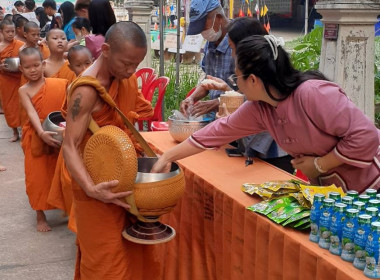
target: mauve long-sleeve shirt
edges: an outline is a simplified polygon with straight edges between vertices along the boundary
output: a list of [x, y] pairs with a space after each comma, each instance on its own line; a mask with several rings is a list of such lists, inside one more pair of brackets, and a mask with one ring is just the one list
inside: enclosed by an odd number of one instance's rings
[[291, 95], [275, 107], [267, 103], [259, 101], [247, 101], [239, 109], [229, 116], [215, 121], [204, 128], [194, 133], [188, 140], [192, 144], [205, 149], [216, 148], [240, 138], [264, 131], [268, 131], [281, 148], [293, 157], [308, 156], [323, 156], [332, 151], [339, 161], [343, 162], [344, 164], [321, 175], [316, 179], [312, 180], [312, 184], [326, 185], [335, 184], [342, 187], [345, 191], [350, 190], [356, 190], [362, 192], [367, 188], [380, 189], [380, 131], [374, 126], [373, 122], [362, 113], [349, 99], [337, 84], [321, 80], [308, 80], [300, 85]]

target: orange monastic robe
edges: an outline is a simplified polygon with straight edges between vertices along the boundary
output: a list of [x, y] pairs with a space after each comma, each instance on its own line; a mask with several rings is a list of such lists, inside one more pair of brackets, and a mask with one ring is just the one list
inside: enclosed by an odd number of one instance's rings
[[[19, 108], [20, 108], [18, 113], [19, 115], [21, 127], [26, 123], [28, 118], [27, 115], [27, 114], [23, 107], [20, 104]], [[42, 45], [39, 45], [39, 51], [41, 52], [43, 59], [44, 60], [50, 57], [50, 51], [48, 47], [44, 44], [40, 44]], [[28, 81], [23, 74], [22, 76], [21, 74], [20, 87], [26, 84]], [[56, 78], [60, 78], [58, 77], [53, 77]]]
[[[20, 78], [21, 74], [19, 73], [0, 72], [0, 92], [4, 113], [8, 126], [14, 128], [20, 126], [19, 109], [19, 96], [18, 91], [20, 83]], [[18, 53], [20, 48], [24, 43], [17, 40], [13, 40], [0, 54], [0, 60], [2, 63], [5, 58], [18, 57]]]
[[[76, 220], [78, 249], [75, 279], [88, 280], [92, 279], [113, 280], [136, 279], [134, 280], [162, 279], [158, 247], [157, 245], [141, 245], [129, 242], [123, 238], [121, 234], [124, 228], [129, 222], [127, 212], [122, 208], [113, 204], [106, 204], [87, 196], [79, 185], [73, 180], [74, 213]], [[150, 102], [146, 101], [138, 90], [136, 77], [134, 76], [129, 79], [119, 80], [114, 80], [110, 88], [109, 93], [115, 101], [118, 106], [127, 116], [133, 123], [140, 117], [142, 118], [152, 116], [153, 112]], [[99, 126], [115, 125], [128, 132], [117, 112], [105, 103], [101, 110], [92, 114], [93, 118]], [[102, 87], [94, 77], [80, 77], [71, 84], [69, 97], [75, 88], [81, 85], [88, 85], [97, 88]], [[87, 141], [91, 136], [91, 132], [88, 130], [81, 145], [82, 152]], [[138, 151], [141, 148], [135, 146]]]
[[[53, 176], [58, 155], [58, 150], [50, 147], [46, 144], [36, 135], [34, 128], [28, 119], [22, 130], [23, 137], [22, 146], [25, 156], [25, 172], [26, 192], [28, 196], [31, 207], [35, 210], [43, 210], [54, 209], [47, 202], [47, 200]], [[59, 111], [66, 96], [67, 81], [62, 79], [45, 78], [45, 83], [38, 92], [32, 99], [33, 105], [40, 119], [44, 120], [48, 114], [54, 111]], [[37, 152], [38, 150], [43, 152]]]
[[58, 72], [51, 76], [51, 78], [56, 78], [67, 79], [69, 84], [71, 84], [74, 79], [76, 78], [76, 74], [68, 67], [69, 63], [67, 60], [61, 68], [60, 68]]

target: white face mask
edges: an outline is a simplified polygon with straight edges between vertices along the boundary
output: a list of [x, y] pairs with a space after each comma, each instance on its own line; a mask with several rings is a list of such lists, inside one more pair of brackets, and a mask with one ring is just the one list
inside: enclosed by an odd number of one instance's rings
[[201, 34], [204, 38], [205, 39], [210, 42], [215, 42], [219, 40], [222, 34], [222, 30], [220, 26], [218, 33], [217, 31], [216, 33], [215, 30], [213, 28], [215, 23], [216, 17], [216, 15], [215, 15], [212, 27], [209, 29], [202, 31]]

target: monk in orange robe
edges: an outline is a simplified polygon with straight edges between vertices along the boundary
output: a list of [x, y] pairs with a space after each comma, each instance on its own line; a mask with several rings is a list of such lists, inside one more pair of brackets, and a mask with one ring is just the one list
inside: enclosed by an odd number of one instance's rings
[[19, 138], [17, 127], [20, 127], [19, 108], [19, 101], [18, 90], [20, 82], [20, 73], [16, 73], [7, 71], [7, 66], [4, 62], [6, 58], [17, 57], [19, 49], [23, 44], [23, 42], [14, 39], [15, 35], [15, 27], [13, 22], [5, 20], [1, 22], [0, 29], [2, 35], [3, 33], [4, 40], [0, 44], [0, 90], [1, 100], [5, 116], [8, 126], [12, 128], [13, 132], [12, 142], [17, 141]]
[[46, 60], [45, 77], [60, 78], [68, 80], [69, 84], [73, 81], [76, 77], [75, 73], [70, 69], [69, 64], [64, 58], [64, 53], [67, 47], [68, 43], [65, 32], [60, 29], [52, 29], [47, 33], [46, 37], [46, 41], [50, 51], [50, 57]]
[[[38, 49], [42, 55], [42, 56], [44, 60], [48, 58], [50, 56], [50, 52], [48, 48], [45, 44], [41, 43], [39, 43], [40, 35], [40, 29], [38, 25], [34, 22], [30, 21], [24, 25], [24, 36], [26, 40], [25, 44], [20, 48], [20, 51], [24, 49], [25, 48], [32, 47]], [[20, 105], [19, 115], [21, 127], [27, 122], [27, 115], [24, 109]], [[21, 86], [25, 85], [28, 81], [24, 75], [21, 75], [20, 86]]]
[[43, 232], [52, 230], [46, 221], [46, 217], [43, 211], [54, 208], [46, 202], [49, 192], [61, 143], [53, 137], [57, 133], [43, 130], [41, 123], [47, 116], [51, 112], [60, 110], [66, 95], [67, 81], [62, 79], [44, 78], [43, 74], [44, 68], [44, 64], [40, 52], [34, 48], [25, 48], [20, 53], [20, 69], [29, 82], [19, 89], [20, 100], [28, 116], [28, 121], [23, 127], [22, 131], [23, 135], [22, 147], [25, 155], [25, 172], [26, 192], [28, 196], [31, 207], [36, 211], [37, 217], [37, 230]]
[[[118, 184], [118, 181], [105, 182], [94, 184], [85, 167], [81, 156], [85, 145], [91, 135], [88, 129], [91, 116], [99, 126], [114, 125], [129, 133], [117, 112], [103, 101], [100, 92], [105, 87], [117, 105], [133, 123], [140, 118], [152, 116], [153, 110], [150, 103], [146, 101], [138, 90], [136, 78], [133, 74], [140, 63], [146, 55], [146, 37], [142, 29], [133, 22], [119, 22], [110, 27], [107, 33], [100, 57], [77, 79], [71, 84], [68, 96], [68, 108], [66, 120], [66, 133], [62, 149], [66, 165], [73, 179], [74, 215], [76, 220], [78, 249], [75, 279], [85, 280], [90, 279], [115, 280], [134, 279], [162, 279], [158, 246], [153, 244], [148, 246], [132, 243], [124, 239], [121, 234], [124, 228], [129, 222], [127, 212], [129, 205], [119, 200], [132, 192], [112, 193], [110, 189]], [[136, 152], [142, 150], [135, 144]]]
[[[72, 186], [71, 176], [67, 169], [63, 159], [63, 155], [61, 150], [58, 157], [56, 168], [51, 187], [48, 198], [48, 203], [53, 206], [64, 211], [69, 218], [68, 228], [72, 231], [77, 233], [74, 212], [70, 210], [72, 210], [72, 191], [71, 184]], [[71, 47], [68, 53], [68, 60], [70, 64], [70, 68], [76, 75], [80, 74], [92, 64], [93, 60], [91, 52], [86, 47], [79, 45]], [[62, 109], [62, 112], [65, 116], [67, 113], [67, 106], [65, 102]], [[48, 47], [51, 49], [53, 47]], [[53, 50], [52, 53], [53, 56]]]

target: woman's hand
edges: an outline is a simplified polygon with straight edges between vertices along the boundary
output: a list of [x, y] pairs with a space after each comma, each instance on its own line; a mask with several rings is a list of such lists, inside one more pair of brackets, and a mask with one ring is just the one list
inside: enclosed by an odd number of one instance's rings
[[131, 207], [126, 203], [121, 200], [119, 199], [121, 199], [132, 194], [132, 192], [131, 191], [125, 192], [114, 193], [110, 190], [119, 184], [119, 180], [112, 180], [114, 181], [107, 182], [103, 182], [96, 185], [92, 188], [91, 189], [86, 191], [86, 194], [90, 197], [98, 200], [103, 202], [104, 203], [112, 203], [124, 208], [127, 210]]
[[58, 134], [55, 132], [47, 131], [43, 131], [39, 136], [44, 142], [50, 146], [57, 148], [60, 148], [61, 144], [61, 142], [52, 137]]
[[318, 177], [320, 174], [317, 170], [314, 164], [314, 161], [315, 157], [305, 156], [298, 158], [291, 160], [291, 161], [293, 168], [301, 170], [308, 178], [312, 179]]
[[197, 117], [211, 112], [217, 110], [219, 106], [219, 100], [217, 99], [212, 99], [214, 100], [202, 101], [198, 101], [193, 107], [192, 111], [190, 112], [191, 114], [192, 115]]
[[166, 173], [170, 172], [171, 164], [172, 163], [167, 161], [162, 157], [160, 157], [156, 163], [153, 166], [150, 172], [151, 173]]
[[200, 83], [200, 86], [204, 88], [204, 89], [208, 91], [210, 90], [214, 90], [227, 91], [232, 90], [227, 83], [223, 80], [219, 78], [213, 77], [209, 75], [206, 76], [207, 80], [204, 80], [204, 82]]

